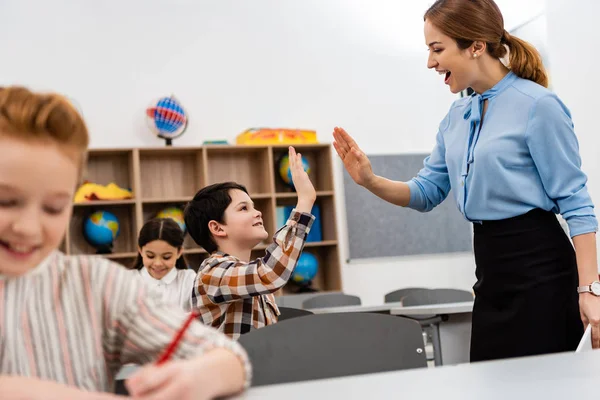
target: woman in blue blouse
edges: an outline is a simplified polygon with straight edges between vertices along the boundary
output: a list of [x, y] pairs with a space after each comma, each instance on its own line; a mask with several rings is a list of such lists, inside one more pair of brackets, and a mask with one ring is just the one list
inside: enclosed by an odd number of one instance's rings
[[[373, 174], [369, 160], [349, 135], [341, 128], [334, 128], [334, 146], [353, 180], [388, 202], [423, 212], [430, 211], [446, 198], [451, 189], [459, 211], [474, 225], [474, 250], [476, 265], [476, 277], [471, 346], [471, 361], [477, 361], [575, 350], [582, 335], [584, 324], [592, 324], [593, 347], [600, 347], [600, 284], [598, 280], [595, 233], [598, 226], [592, 201], [588, 193], [570, 112], [557, 96], [547, 89], [548, 80], [538, 52], [529, 44], [504, 31], [501, 12], [493, 0], [437, 0], [425, 13], [425, 39], [430, 52], [427, 67], [440, 73], [453, 94], [472, 87], [473, 95], [456, 101], [440, 124], [434, 149], [415, 178], [407, 182], [392, 181]], [[556, 217], [557, 212], [567, 221], [575, 250], [561, 227]], [[509, 49], [509, 68], [500, 61]]]

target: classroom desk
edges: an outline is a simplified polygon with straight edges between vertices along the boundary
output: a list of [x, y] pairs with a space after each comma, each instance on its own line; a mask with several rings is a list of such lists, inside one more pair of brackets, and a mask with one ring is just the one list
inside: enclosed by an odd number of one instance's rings
[[442, 316], [443, 322], [439, 323], [439, 345], [435, 346], [441, 349], [440, 354], [433, 354], [437, 358], [436, 365], [450, 365], [470, 362], [471, 316], [474, 302], [462, 302], [458, 303], [452, 303], [394, 308], [389, 312], [393, 315], [412, 317], [419, 315], [427, 315]]
[[516, 399], [574, 399], [597, 398], [600, 385], [600, 350], [580, 353], [567, 353], [451, 366], [429, 369], [419, 369], [363, 375], [266, 386], [249, 389], [246, 393], [234, 398], [234, 400], [255, 400], [335, 399], [408, 399], [421, 398], [447, 400]]
[[334, 307], [316, 308], [306, 309], [315, 314], [340, 313], [357, 312], [363, 312], [361, 313], [369, 312], [374, 313], [372, 312], [390, 313], [392, 309], [402, 307], [402, 302], [394, 302], [392, 303], [387, 303], [379, 305], [367, 306], [362, 305], [342, 306]]
[[368, 306], [360, 305], [344, 306], [306, 309], [316, 314], [338, 313], [357, 312], [388, 312], [394, 315], [420, 315], [427, 314], [431, 315], [436, 314], [444, 314], [471, 313], [473, 306], [473, 302], [466, 302], [416, 306], [404, 307], [401, 302], [394, 302], [377, 305]]
[[416, 306], [402, 307], [404, 306], [396, 307], [391, 309], [391, 314], [394, 315], [413, 316], [418, 315], [443, 315], [471, 313], [473, 309], [474, 301], [469, 302], [449, 303]]

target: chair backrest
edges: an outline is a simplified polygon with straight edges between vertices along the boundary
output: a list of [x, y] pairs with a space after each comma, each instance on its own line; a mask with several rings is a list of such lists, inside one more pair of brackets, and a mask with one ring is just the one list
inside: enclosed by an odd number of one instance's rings
[[357, 296], [340, 293], [326, 293], [324, 294], [320, 294], [310, 298], [303, 301], [302, 308], [307, 309], [317, 308], [336, 307], [340, 306], [361, 305], [361, 299]]
[[429, 290], [426, 288], [411, 287], [407, 288], [403, 288], [385, 294], [384, 298], [384, 302], [386, 303], [401, 302], [404, 297], [411, 294], [416, 291], [420, 291]]
[[[297, 308], [302, 308], [302, 302], [310, 298], [323, 294], [319, 292], [313, 292], [311, 293], [296, 293], [283, 295], [275, 297], [276, 303], [279, 306]], [[342, 293], [341, 291], [336, 293]]]
[[288, 307], [278, 307], [280, 312], [280, 317], [279, 315], [278, 321], [281, 321], [289, 319], [294, 318], [310, 315], [313, 315], [313, 313], [307, 310], [300, 309]]
[[416, 291], [404, 297], [402, 301], [403, 306], [414, 306], [436, 304], [453, 303], [458, 302], [473, 301], [473, 295], [471, 292], [457, 289], [428, 289], [430, 290]]
[[421, 327], [417, 322], [406, 318], [372, 313], [333, 313], [312, 315], [301, 318], [297, 318], [258, 329], [241, 336], [238, 341], [246, 349], [253, 367], [253, 386], [302, 381], [423, 367], [427, 367]]

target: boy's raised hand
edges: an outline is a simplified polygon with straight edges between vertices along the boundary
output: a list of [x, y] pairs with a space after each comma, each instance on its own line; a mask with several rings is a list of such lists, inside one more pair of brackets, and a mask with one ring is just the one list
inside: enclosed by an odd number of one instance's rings
[[311, 213], [313, 205], [316, 199], [316, 191], [308, 175], [304, 170], [300, 153], [296, 153], [295, 149], [291, 145], [289, 148], [289, 154], [290, 168], [292, 176], [292, 180], [298, 196], [298, 202], [296, 208], [299, 212]]

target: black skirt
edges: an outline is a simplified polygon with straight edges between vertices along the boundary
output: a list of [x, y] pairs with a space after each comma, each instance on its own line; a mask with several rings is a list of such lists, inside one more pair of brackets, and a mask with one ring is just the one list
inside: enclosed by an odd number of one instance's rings
[[577, 290], [578, 278], [575, 253], [572, 245], [553, 213], [535, 209], [523, 215], [503, 220], [474, 223], [474, 247], [477, 281], [473, 288], [476, 295], [472, 319], [471, 362], [552, 353], [575, 350], [583, 333], [583, 325], [580, 318]]

